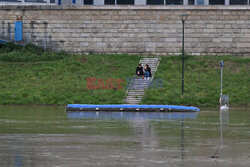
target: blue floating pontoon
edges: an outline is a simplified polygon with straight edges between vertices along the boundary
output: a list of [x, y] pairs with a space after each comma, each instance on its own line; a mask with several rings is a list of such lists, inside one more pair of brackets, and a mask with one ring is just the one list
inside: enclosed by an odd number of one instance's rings
[[162, 112], [196, 112], [200, 111], [200, 109], [196, 107], [190, 106], [192, 107], [185, 106], [167, 105], [139, 105], [121, 104], [112, 104], [104, 105], [86, 104], [68, 104], [67, 108], [66, 106], [66, 110], [67, 112], [84, 111], [132, 111], [130, 112], [136, 111], [140, 111], [157, 112], [155, 111]]
[[68, 112], [67, 115], [68, 119], [76, 120], [83, 119], [93, 119], [110, 120], [108, 119], [116, 120], [120, 119], [125, 120], [173, 120], [192, 119], [196, 119], [198, 114], [198, 112], [120, 112], [122, 111], [116, 112], [110, 112], [104, 111], [98, 112], [100, 111], [93, 112], [89, 112], [86, 111], [82, 112]]

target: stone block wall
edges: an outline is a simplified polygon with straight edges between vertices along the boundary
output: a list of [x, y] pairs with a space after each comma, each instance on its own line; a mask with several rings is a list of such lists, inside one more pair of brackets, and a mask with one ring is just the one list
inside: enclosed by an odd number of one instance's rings
[[180, 54], [182, 43], [182, 23], [180, 18], [180, 14], [187, 13], [190, 15], [187, 20], [185, 26], [185, 48], [186, 52], [197, 55], [224, 54], [241, 54], [248, 55], [250, 52], [250, 7], [246, 6], [0, 6], [0, 38], [10, 38], [14, 39], [14, 21], [22, 19], [23, 23], [23, 42], [29, 41], [43, 47], [45, 40], [47, 47], [57, 51], [63, 50], [67, 52], [76, 53], [118, 53], [141, 54], [159, 54], [161, 55]]

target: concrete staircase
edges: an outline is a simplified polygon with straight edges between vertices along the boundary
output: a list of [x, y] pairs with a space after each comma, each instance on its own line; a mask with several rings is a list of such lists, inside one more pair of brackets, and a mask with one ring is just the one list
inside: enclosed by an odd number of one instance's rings
[[144, 95], [144, 90], [149, 87], [153, 79], [155, 71], [156, 71], [159, 64], [159, 58], [150, 58], [144, 57], [146, 58], [142, 58], [139, 63], [141, 63], [141, 64], [144, 68], [147, 63], [151, 69], [152, 78], [151, 76], [150, 79], [142, 79], [142, 77], [133, 76], [133, 77], [127, 90], [126, 96], [124, 100], [124, 103], [129, 104], [139, 104], [141, 101]]

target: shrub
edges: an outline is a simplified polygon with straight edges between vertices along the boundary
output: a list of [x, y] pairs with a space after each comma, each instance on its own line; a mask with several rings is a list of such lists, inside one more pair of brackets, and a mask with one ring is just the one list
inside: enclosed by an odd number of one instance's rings
[[2, 44], [0, 48], [0, 59], [1, 61], [12, 62], [27, 62], [44, 61], [48, 61], [59, 60], [64, 58], [68, 55], [64, 53], [45, 52], [40, 48], [32, 44], [30, 44], [25, 46], [17, 45], [12, 43], [8, 43], [6, 44]]

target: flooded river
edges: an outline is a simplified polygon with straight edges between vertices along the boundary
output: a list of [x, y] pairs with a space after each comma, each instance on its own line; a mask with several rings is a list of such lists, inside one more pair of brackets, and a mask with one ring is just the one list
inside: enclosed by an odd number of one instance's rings
[[185, 114], [179, 113], [124, 113], [120, 112], [114, 113], [97, 112], [81, 113], [72, 113], [66, 114], [64, 106], [0, 106], [0, 166], [30, 167], [44, 166], [81, 167], [95, 166], [120, 167], [126, 166], [133, 167], [156, 167], [160, 166], [179, 167], [191, 167], [195, 166], [210, 167], [218, 166], [237, 167], [241, 166], [246, 167], [250, 167], [250, 109], [245, 108], [239, 109], [231, 109], [228, 111], [202, 111], [198, 113]]

